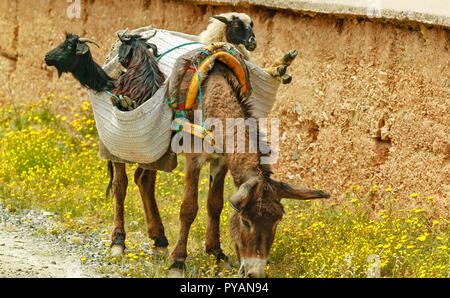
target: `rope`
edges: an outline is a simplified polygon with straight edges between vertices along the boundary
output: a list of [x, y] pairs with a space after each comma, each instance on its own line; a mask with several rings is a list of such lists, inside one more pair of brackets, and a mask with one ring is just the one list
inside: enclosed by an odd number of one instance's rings
[[165, 55], [169, 53], [174, 50], [184, 46], [195, 44], [202, 44], [199, 42], [188, 42], [190, 43], [185, 43], [177, 46], [165, 52], [164, 53], [159, 55], [156, 59], [158, 61]]
[[199, 84], [199, 98], [201, 106], [202, 117], [202, 121], [203, 133], [206, 134], [206, 130], [204, 118], [204, 110], [203, 106], [202, 91], [201, 84], [202, 86], [200, 79], [200, 75], [199, 70], [198, 70], [196, 65], [193, 66], [197, 69], [196, 70]]

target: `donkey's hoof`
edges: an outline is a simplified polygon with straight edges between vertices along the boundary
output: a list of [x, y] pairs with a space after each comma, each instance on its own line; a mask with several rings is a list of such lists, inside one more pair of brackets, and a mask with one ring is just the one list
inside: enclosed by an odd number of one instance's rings
[[124, 254], [125, 252], [125, 247], [119, 244], [115, 244], [111, 246], [111, 256], [116, 257]]
[[292, 77], [289, 75], [283, 75], [281, 78], [282, 85], [283, 84], [288, 84], [292, 81]]
[[168, 277], [171, 278], [184, 278], [184, 270], [182, 269], [170, 269], [170, 271]]
[[220, 250], [215, 254], [216, 260], [216, 264], [219, 268], [224, 269], [230, 271], [232, 270], [232, 266], [229, 262], [229, 258], [224, 254], [222, 250]]
[[221, 249], [220, 249], [214, 254], [216, 258], [216, 262], [217, 264], [222, 262], [226, 262], [228, 261], [228, 257], [225, 255]]
[[169, 271], [170, 269], [169, 276], [171, 278], [182, 278], [184, 277], [185, 265], [184, 261], [176, 261], [170, 266]]

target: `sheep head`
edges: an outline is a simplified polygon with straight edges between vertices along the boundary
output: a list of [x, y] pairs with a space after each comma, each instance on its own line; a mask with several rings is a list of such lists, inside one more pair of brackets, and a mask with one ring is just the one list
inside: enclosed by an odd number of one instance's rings
[[[238, 13], [232, 12], [213, 16], [211, 18], [211, 22], [208, 26], [207, 29], [200, 34], [200, 42], [207, 44], [214, 42], [228, 42], [234, 44], [241, 50], [252, 51], [256, 49], [257, 45], [256, 39], [253, 30], [253, 22], [249, 16], [243, 13]], [[248, 60], [249, 57], [249, 53], [243, 53]]]

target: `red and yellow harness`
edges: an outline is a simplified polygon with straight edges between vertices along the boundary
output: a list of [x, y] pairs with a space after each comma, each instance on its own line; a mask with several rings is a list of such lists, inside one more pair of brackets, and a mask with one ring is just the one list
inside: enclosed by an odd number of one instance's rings
[[167, 100], [175, 111], [176, 131], [183, 131], [206, 140], [211, 146], [215, 147], [215, 139], [211, 132], [207, 130], [204, 125], [204, 119], [202, 119], [202, 126], [194, 124], [188, 121], [186, 111], [191, 110], [198, 97], [200, 101], [203, 115], [202, 91], [201, 86], [214, 66], [217, 60], [225, 64], [233, 71], [241, 86], [241, 92], [246, 97], [250, 96], [252, 89], [250, 83], [248, 70], [243, 57], [232, 45], [225, 43], [213, 43], [198, 50], [198, 53], [192, 63], [185, 72], [180, 84], [175, 93], [172, 97]]

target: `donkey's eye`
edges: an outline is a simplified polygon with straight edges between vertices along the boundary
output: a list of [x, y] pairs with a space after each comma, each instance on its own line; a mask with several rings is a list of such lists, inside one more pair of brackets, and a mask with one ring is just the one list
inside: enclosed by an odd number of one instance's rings
[[244, 227], [248, 230], [250, 230], [251, 227], [250, 226], [249, 222], [246, 220], [242, 219], [242, 223]]

